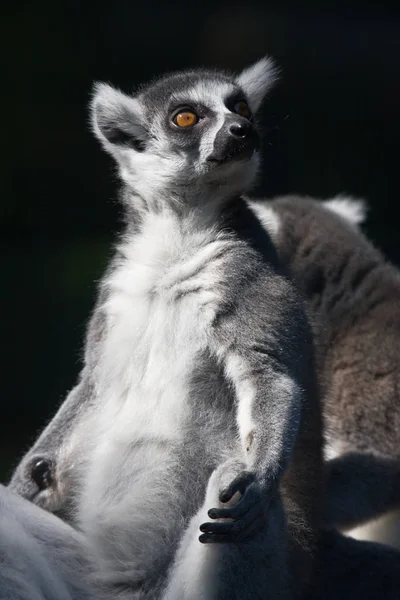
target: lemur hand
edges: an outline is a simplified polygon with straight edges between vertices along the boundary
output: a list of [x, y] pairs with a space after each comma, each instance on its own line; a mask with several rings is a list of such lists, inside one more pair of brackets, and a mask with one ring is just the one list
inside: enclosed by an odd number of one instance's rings
[[199, 527], [202, 533], [198, 540], [203, 543], [223, 543], [240, 542], [255, 534], [264, 524], [268, 507], [267, 496], [257, 481], [254, 474], [247, 470], [243, 462], [236, 460], [229, 460], [215, 470], [210, 479], [207, 493], [207, 497], [213, 500], [217, 506], [208, 509], [208, 515], [213, 522], [204, 523]]

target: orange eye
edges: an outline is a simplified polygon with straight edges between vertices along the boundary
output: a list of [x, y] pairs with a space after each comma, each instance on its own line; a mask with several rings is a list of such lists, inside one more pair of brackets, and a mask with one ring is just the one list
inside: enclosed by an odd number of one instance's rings
[[234, 111], [241, 116], [248, 119], [251, 117], [251, 113], [248, 104], [244, 101], [240, 101], [236, 103], [234, 107]]
[[194, 125], [198, 122], [198, 118], [196, 114], [192, 112], [188, 111], [184, 111], [177, 114], [174, 119], [174, 123], [178, 126], [182, 128], [185, 128], [190, 127]]

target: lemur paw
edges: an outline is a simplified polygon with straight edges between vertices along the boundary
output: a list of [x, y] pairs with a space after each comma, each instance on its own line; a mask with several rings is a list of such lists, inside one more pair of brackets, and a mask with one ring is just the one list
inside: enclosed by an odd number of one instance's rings
[[236, 460], [229, 460], [215, 470], [210, 479], [207, 496], [212, 495], [214, 503], [221, 505], [208, 509], [208, 517], [216, 521], [204, 523], [200, 526], [201, 535], [198, 540], [203, 543], [222, 543], [241, 542], [257, 532], [265, 523], [268, 502], [266, 497], [256, 480], [254, 473], [247, 470], [243, 462]]

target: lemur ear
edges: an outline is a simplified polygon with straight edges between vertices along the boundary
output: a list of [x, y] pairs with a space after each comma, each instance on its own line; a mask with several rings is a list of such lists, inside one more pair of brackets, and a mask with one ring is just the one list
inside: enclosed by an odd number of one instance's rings
[[132, 148], [138, 151], [143, 150], [146, 139], [146, 131], [143, 126], [141, 105], [138, 100], [125, 94], [105, 83], [95, 83], [91, 105], [91, 117], [92, 127], [95, 134], [107, 151], [113, 154], [117, 151], [122, 149]]
[[257, 112], [261, 105], [263, 100], [278, 78], [279, 72], [272, 58], [265, 57], [243, 71], [237, 76], [236, 80], [246, 95], [251, 109], [253, 113]]

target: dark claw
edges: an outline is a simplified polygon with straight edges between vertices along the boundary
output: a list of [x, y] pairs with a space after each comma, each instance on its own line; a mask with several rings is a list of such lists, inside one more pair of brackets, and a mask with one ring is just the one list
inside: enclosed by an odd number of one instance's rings
[[264, 519], [264, 511], [261, 504], [257, 503], [246, 511], [245, 515], [239, 520], [220, 522], [208, 523], [204, 523], [200, 526], [200, 530], [204, 533], [209, 535], [218, 536], [218, 539], [223, 537], [227, 541], [235, 542], [241, 541], [253, 533], [253, 531], [262, 526]]
[[207, 534], [203, 534], [199, 536], [199, 540], [200, 542], [205, 544], [210, 543], [228, 543], [232, 542], [231, 536], [221, 535]]
[[225, 521], [211, 522], [201, 524], [200, 530], [206, 537], [201, 537], [202, 543], [223, 542], [239, 542], [245, 539], [262, 527], [265, 519], [267, 504], [260, 494], [260, 491], [255, 484], [251, 484], [244, 492], [243, 496], [236, 505], [228, 508], [213, 508], [208, 511], [208, 516], [213, 519], [230, 519]]
[[253, 517], [244, 523], [240, 522], [204, 524], [199, 528], [204, 532], [199, 537], [199, 541], [202, 543], [239, 543], [244, 541], [257, 532], [263, 525], [264, 520], [263, 516], [259, 515], [254, 518]]
[[214, 534], [224, 533], [229, 534], [237, 532], [239, 529], [237, 522], [218, 522], [214, 523], [205, 523], [200, 526], [200, 530], [205, 533], [209, 533]]
[[254, 474], [247, 471], [244, 471], [236, 477], [228, 487], [221, 491], [219, 498], [221, 502], [225, 503], [229, 501], [233, 497], [236, 492], [243, 494], [246, 489], [254, 480]]
[[259, 493], [254, 484], [251, 484], [247, 489], [243, 490], [242, 495], [238, 503], [233, 506], [226, 508], [213, 508], [208, 512], [208, 516], [213, 519], [217, 518], [242, 519], [252, 507], [257, 505], [261, 506], [261, 499]]
[[239, 501], [237, 505], [229, 508], [214, 508], [208, 511], [208, 516], [212, 519], [238, 519], [243, 516], [247, 512], [248, 508], [245, 503]]

